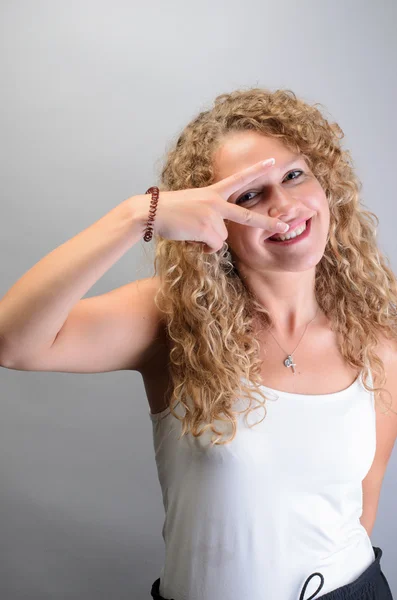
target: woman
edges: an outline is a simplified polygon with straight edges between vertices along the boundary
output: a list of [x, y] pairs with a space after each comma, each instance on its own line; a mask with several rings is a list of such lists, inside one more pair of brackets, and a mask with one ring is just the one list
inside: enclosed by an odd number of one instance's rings
[[[380, 339], [396, 338], [396, 282], [377, 248], [371, 214], [359, 205], [360, 185], [350, 163], [349, 153], [340, 147], [341, 129], [291, 92], [254, 89], [220, 95], [211, 109], [201, 113], [183, 130], [162, 171], [162, 190], [201, 188], [219, 182], [267, 157], [275, 157], [275, 165], [226, 199], [231, 203], [291, 224], [288, 242], [272, 241], [271, 232], [229, 221], [226, 244], [220, 227], [218, 251], [205, 255], [195, 246], [156, 236], [156, 265], [162, 281], [157, 304], [167, 316], [172, 347], [170, 366], [173, 393], [167, 409], [151, 415], [159, 476], [166, 512], [163, 534], [166, 545], [165, 565], [152, 587], [152, 597], [194, 600], [236, 599], [377, 598], [391, 599], [391, 593], [379, 563], [382, 550], [373, 547], [360, 519], [362, 511], [362, 481], [369, 471], [376, 452], [375, 398], [362, 375], [371, 377], [370, 364], [382, 385], [383, 363], [376, 358]], [[240, 399], [250, 381], [256, 385], [256, 405], [245, 416], [261, 415], [251, 424], [233, 412], [248, 408]], [[157, 216], [164, 219], [168, 199], [160, 193]]]
[[[363, 209], [359, 199], [360, 183], [354, 173], [348, 151], [341, 149], [342, 130], [289, 91], [254, 89], [219, 95], [213, 106], [188, 124], [167, 156], [159, 188], [125, 200], [97, 222], [44, 257], [12, 287], [0, 301], [0, 365], [11, 369], [89, 373], [129, 369], [141, 371], [148, 396], [156, 459], [166, 514], [163, 531], [166, 548], [165, 564], [150, 593], [156, 600], [253, 600], [368, 599], [389, 600], [393, 597], [380, 566], [382, 550], [372, 546], [370, 538], [382, 481], [397, 433], [395, 393], [397, 386], [396, 279], [376, 245], [373, 214]], [[97, 297], [80, 298], [141, 237], [146, 227], [156, 234], [156, 278], [130, 284]], [[293, 239], [280, 241], [279, 220]], [[391, 397], [386, 415], [382, 391]]]

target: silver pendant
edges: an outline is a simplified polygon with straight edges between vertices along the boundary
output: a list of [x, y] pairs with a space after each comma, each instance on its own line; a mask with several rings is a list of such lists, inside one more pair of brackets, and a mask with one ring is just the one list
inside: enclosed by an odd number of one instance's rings
[[295, 369], [293, 368], [297, 365], [293, 362], [292, 355], [288, 355], [286, 359], [284, 361], [284, 365], [287, 367], [292, 367], [292, 371], [294, 375], [295, 373]]

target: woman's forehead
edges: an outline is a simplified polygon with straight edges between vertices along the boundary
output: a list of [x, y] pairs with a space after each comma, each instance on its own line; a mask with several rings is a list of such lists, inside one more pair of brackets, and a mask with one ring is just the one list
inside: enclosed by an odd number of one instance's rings
[[216, 177], [215, 181], [219, 181], [256, 163], [271, 157], [275, 158], [276, 162], [270, 171], [277, 172], [289, 167], [291, 163], [300, 158], [305, 159], [301, 154], [290, 150], [278, 140], [260, 135], [255, 132], [238, 132], [228, 136], [217, 149], [214, 156], [214, 169]]

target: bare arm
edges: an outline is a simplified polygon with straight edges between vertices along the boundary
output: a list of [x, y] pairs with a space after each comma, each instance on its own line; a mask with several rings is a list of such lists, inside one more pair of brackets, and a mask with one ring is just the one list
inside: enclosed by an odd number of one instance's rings
[[[70, 312], [96, 281], [136, 243], [142, 238], [148, 217], [151, 197], [147, 194], [128, 198], [90, 226], [49, 253], [24, 274], [7, 292], [0, 301], [0, 363], [6, 366], [11, 361], [39, 354], [43, 351], [52, 347]], [[83, 300], [89, 302], [92, 298]]]

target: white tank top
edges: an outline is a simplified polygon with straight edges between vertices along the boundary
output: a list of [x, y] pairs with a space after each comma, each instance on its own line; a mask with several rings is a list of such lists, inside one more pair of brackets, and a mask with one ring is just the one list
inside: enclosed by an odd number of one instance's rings
[[[327, 593], [356, 579], [375, 559], [371, 541], [360, 521], [362, 513], [362, 482], [372, 465], [376, 448], [376, 418], [374, 396], [362, 386], [362, 372], [349, 387], [339, 392], [317, 395], [289, 393], [262, 386], [271, 399], [266, 402], [267, 414], [262, 422], [250, 429], [244, 422], [244, 413], [238, 415], [238, 429], [235, 439], [227, 445], [210, 447], [211, 432], [196, 439], [190, 434], [178, 440], [182, 424], [166, 409], [156, 414], [148, 413], [152, 422], [155, 456], [165, 512], [162, 534], [165, 544], [165, 561], [160, 573], [160, 595], [169, 600], [239, 600], [246, 598], [253, 600], [298, 600], [307, 579], [313, 572], [320, 572], [325, 580], [319, 593], [320, 579], [317, 575], [309, 581], [303, 599]], [[249, 413], [248, 424], [255, 423], [264, 416], [263, 407]], [[249, 406], [249, 400], [235, 402], [237, 411]], [[230, 425], [215, 421], [220, 431], [230, 431]], [[182, 416], [185, 410], [178, 404], [175, 411]]]

